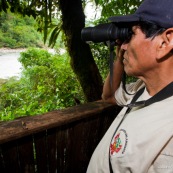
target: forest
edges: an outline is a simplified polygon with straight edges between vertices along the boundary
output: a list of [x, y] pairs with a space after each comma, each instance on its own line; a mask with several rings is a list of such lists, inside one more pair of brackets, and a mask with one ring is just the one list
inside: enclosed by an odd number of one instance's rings
[[80, 86], [70, 66], [69, 60], [69, 56], [65, 52], [62, 56], [58, 51], [58, 47], [64, 48], [59, 39], [54, 47], [56, 53], [54, 55], [48, 52], [45, 48], [49, 47], [45, 44], [44, 45], [42, 34], [36, 30], [37, 23], [35, 21], [33, 17], [26, 16], [23, 18], [19, 15], [14, 14], [10, 12], [6, 13], [3, 11], [0, 18], [1, 22], [0, 29], [1, 33], [0, 46], [4, 48], [16, 49], [21, 48], [27, 48], [26, 51], [21, 53], [19, 60], [23, 68], [21, 76], [19, 80], [17, 77], [12, 77], [7, 80], [1, 79], [2, 83], [0, 89], [0, 100], [1, 104], [0, 113], [0, 120], [11, 120], [21, 116], [35, 115], [47, 112], [52, 110], [59, 109], [75, 105], [77, 98], [80, 98], [80, 102], [84, 102], [82, 91]]
[[[0, 121], [11, 120], [23, 116], [28, 116], [40, 114], [54, 110], [98, 100], [101, 99], [101, 94], [104, 80], [109, 70], [109, 51], [107, 46], [101, 43], [89, 45], [81, 40], [81, 31], [84, 27], [89, 26], [97, 25], [101, 23], [107, 23], [110, 16], [122, 14], [129, 14], [135, 11], [141, 2], [141, 0], [118, 0], [104, 1], [100, 0], [90, 1], [95, 5], [95, 9], [99, 9], [101, 13], [101, 17], [90, 21], [85, 20], [84, 8], [89, 1], [85, 1], [77, 0], [73, 1], [65, 0], [53, 1], [55, 0], [44, 1], [28, 0], [27, 2], [22, 0], [15, 3], [15, 1], [3, 0], [0, 5], [0, 47], [17, 48], [27, 48], [26, 52], [22, 52], [19, 60], [23, 67], [22, 74], [20, 79], [13, 77], [2, 83], [0, 87]], [[43, 48], [48, 46], [52, 47], [56, 50], [56, 54], [51, 54]], [[67, 49], [64, 54], [60, 54], [59, 48]]]

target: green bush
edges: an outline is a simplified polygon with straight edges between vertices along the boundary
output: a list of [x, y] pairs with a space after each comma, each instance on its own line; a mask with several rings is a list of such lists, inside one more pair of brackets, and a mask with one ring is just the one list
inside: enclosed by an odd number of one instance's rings
[[23, 17], [19, 15], [13, 14], [9, 12], [8, 13], [2, 12], [0, 18], [0, 47], [20, 48], [31, 47], [35, 47], [33, 46], [39, 47], [43, 47], [43, 40], [42, 35], [38, 32], [37, 31], [36, 22], [32, 17], [28, 17], [28, 16]]
[[0, 111], [0, 120], [8, 120], [16, 118], [21, 116], [28, 115], [33, 115], [40, 114], [57, 109], [62, 109], [67, 107], [76, 105], [76, 100], [80, 100], [83, 104], [84, 100], [82, 91], [80, 86], [75, 76], [70, 67], [69, 62], [69, 57], [65, 54], [61, 56], [53, 55], [47, 52], [46, 50], [30, 48], [26, 51], [21, 53], [19, 60], [22, 64], [23, 68], [22, 74], [20, 80], [13, 78], [9, 79], [8, 81], [1, 85], [0, 90], [0, 100], [1, 104]]

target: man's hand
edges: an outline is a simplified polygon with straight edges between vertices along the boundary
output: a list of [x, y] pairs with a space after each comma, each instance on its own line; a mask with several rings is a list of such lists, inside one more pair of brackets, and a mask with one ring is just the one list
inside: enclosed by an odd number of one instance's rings
[[103, 88], [102, 99], [107, 102], [116, 104], [116, 100], [114, 96], [115, 91], [117, 90], [121, 82], [121, 80], [124, 69], [122, 61], [123, 61], [124, 50], [121, 49], [121, 45], [120, 42], [117, 41], [117, 45], [118, 45], [116, 48], [116, 60], [114, 61], [113, 70], [113, 77], [112, 88], [110, 85], [110, 75], [109, 73], [105, 81]]

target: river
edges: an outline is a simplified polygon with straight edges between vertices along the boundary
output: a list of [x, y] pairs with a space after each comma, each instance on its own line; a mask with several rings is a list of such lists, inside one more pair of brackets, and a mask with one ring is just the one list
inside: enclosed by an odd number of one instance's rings
[[[26, 49], [10, 49], [0, 48], [0, 78], [2, 79], [6, 79], [10, 77], [15, 76], [20, 77], [20, 75], [22, 70], [22, 66], [18, 59], [20, 56], [20, 52], [26, 51]], [[47, 51], [52, 54], [54, 54], [57, 52], [53, 49], [48, 48]], [[65, 52], [65, 50], [60, 48], [59, 50], [60, 54], [66, 53]]]
[[7, 52], [5, 53], [0, 51], [0, 78], [6, 79], [13, 76], [17, 76], [20, 77], [21, 72], [21, 68], [22, 66], [20, 62], [19, 63], [18, 59], [20, 55], [20, 52], [11, 52], [7, 53]]

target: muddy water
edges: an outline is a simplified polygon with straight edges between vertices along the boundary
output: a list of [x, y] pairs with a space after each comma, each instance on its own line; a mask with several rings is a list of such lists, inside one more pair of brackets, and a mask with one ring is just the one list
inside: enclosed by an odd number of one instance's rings
[[16, 52], [4, 53], [0, 52], [0, 78], [1, 78], [5, 79], [13, 76], [17, 76], [20, 77], [21, 69], [22, 66], [21, 65], [19, 61], [18, 62], [19, 55], [20, 57], [20, 52]]

